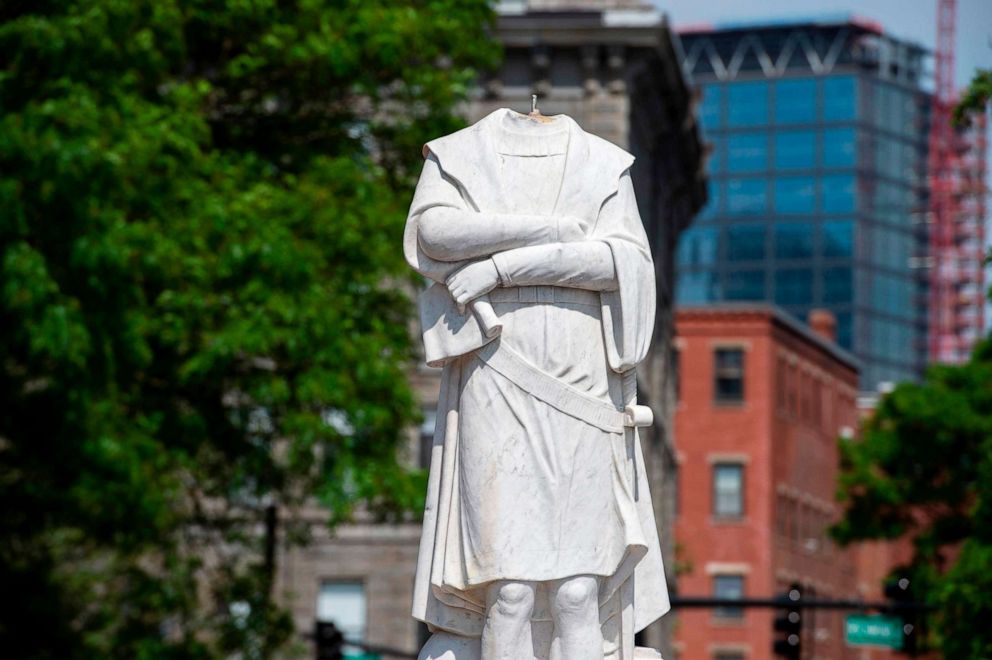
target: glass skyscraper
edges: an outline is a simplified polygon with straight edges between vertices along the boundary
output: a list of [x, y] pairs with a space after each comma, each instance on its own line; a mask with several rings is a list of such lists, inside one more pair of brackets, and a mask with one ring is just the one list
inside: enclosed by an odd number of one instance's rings
[[771, 25], [729, 25], [682, 33], [684, 65], [701, 91], [699, 114], [706, 139], [714, 147], [710, 160], [710, 203], [682, 239], [678, 251], [678, 303], [696, 304], [714, 301], [770, 301], [803, 320], [812, 308], [827, 308], [836, 315], [839, 345], [856, 353], [862, 364], [862, 390], [875, 390], [881, 382], [916, 379], [926, 363], [926, 234], [928, 93], [921, 88], [925, 51], [919, 46], [890, 38], [876, 25], [845, 18]]

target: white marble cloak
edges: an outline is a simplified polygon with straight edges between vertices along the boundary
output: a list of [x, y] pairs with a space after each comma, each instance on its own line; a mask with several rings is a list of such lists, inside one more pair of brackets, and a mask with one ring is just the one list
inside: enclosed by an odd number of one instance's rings
[[[583, 219], [589, 230], [586, 240], [597, 240], [609, 245], [616, 277], [616, 289], [597, 292], [606, 366], [623, 383], [620, 404], [633, 403], [636, 391], [633, 367], [645, 356], [650, 340], [655, 312], [655, 274], [628, 173], [634, 158], [614, 145], [585, 132], [568, 117], [560, 117], [570, 131], [562, 181], [553, 215]], [[484, 622], [483, 591], [470, 573], [473, 562], [453, 531], [452, 518], [460, 508], [458, 455], [460, 395], [466, 361], [458, 355], [488, 343], [501, 331], [498, 316], [484, 299], [478, 306], [489, 314], [481, 323], [471, 312], [461, 316], [450, 303], [433, 328], [424, 327], [430, 361], [444, 365], [414, 597], [413, 615], [436, 629], [467, 636], [479, 636]], [[419, 219], [426, 210], [441, 205], [469, 212], [495, 214], [508, 213], [507, 192], [500, 183], [494, 141], [499, 120], [509, 111], [500, 109], [468, 128], [425, 145], [425, 166], [410, 211], [404, 241], [405, 258], [419, 272], [436, 283], [424, 304], [436, 306], [448, 294], [442, 287], [446, 277], [467, 262], [433, 260], [423, 251], [419, 239]], [[612, 638], [625, 648], [616, 657], [632, 658], [632, 635], [666, 612], [670, 607], [642, 453], [635, 428], [628, 428], [622, 440], [626, 447], [618, 465], [602, 465], [603, 471], [617, 469], [629, 495], [616, 503], [628, 524], [624, 550], [611, 574], [601, 580], [601, 619], [608, 644]], [[534, 618], [547, 621], [546, 612], [538, 612]], [[494, 573], [479, 579], [503, 579]]]

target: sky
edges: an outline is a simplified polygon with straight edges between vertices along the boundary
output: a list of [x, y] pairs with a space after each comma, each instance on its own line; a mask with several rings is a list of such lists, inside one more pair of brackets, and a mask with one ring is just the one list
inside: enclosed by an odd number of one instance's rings
[[[654, 0], [654, 4], [668, 14], [674, 28], [696, 24], [740, 20], [757, 20], [765, 18], [783, 19], [851, 13], [859, 17], [878, 21], [887, 33], [899, 38], [916, 42], [930, 49], [934, 48], [936, 37], [936, 0]], [[967, 83], [976, 67], [992, 68], [992, 0], [957, 0], [956, 84], [959, 89]]]

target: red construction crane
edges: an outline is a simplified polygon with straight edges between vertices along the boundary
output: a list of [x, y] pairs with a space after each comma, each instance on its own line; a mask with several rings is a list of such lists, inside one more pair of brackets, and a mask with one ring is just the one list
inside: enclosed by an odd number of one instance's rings
[[929, 357], [934, 362], [959, 363], [967, 360], [971, 349], [984, 328], [984, 247], [986, 143], [984, 115], [968, 129], [956, 129], [951, 122], [952, 111], [957, 99], [954, 87], [954, 67], [956, 0], [937, 0], [937, 34], [935, 54], [935, 82], [929, 139], [930, 226]]

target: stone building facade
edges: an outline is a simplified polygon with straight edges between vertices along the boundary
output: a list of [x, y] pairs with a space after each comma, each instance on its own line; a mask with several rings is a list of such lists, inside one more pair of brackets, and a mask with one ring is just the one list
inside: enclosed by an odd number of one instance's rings
[[[585, 129], [617, 144], [637, 156], [633, 174], [639, 208], [652, 248], [657, 270], [658, 311], [652, 351], [639, 369], [639, 398], [654, 409], [656, 425], [642, 436], [660, 531], [669, 566], [674, 566], [672, 516], [676, 493], [671, 369], [674, 279], [673, 255], [678, 237], [706, 201], [704, 150], [695, 121], [694, 96], [682, 73], [680, 48], [663, 15], [649, 5], [632, 0], [533, 0], [499, 2], [496, 35], [503, 45], [505, 57], [500, 69], [484, 76], [464, 112], [471, 123], [500, 106], [529, 112], [532, 94], [537, 94], [539, 109], [546, 115], [566, 113]], [[366, 643], [414, 653], [427, 633], [409, 616], [419, 532], [416, 525], [388, 526], [367, 524], [339, 528], [332, 537], [320, 534], [309, 547], [288, 551], [280, 565], [280, 585], [301, 630], [310, 630], [322, 607], [325, 615], [345, 601], [365, 610], [364, 621], [355, 623], [355, 631]], [[425, 424], [420, 435], [424, 443], [431, 435], [437, 397], [439, 372], [422, 366], [412, 376], [424, 407]], [[643, 643], [662, 647], [671, 636], [671, 615], [645, 633]], [[413, 460], [425, 453], [411, 447]]]

